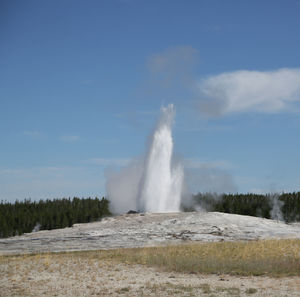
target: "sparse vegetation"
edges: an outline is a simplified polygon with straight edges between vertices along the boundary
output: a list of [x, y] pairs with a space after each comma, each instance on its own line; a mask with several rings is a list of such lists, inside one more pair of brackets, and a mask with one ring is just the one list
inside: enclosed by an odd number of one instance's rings
[[58, 257], [62, 258], [65, 257], [74, 259], [79, 262], [81, 258], [87, 259], [92, 263], [98, 262], [105, 263], [117, 261], [127, 264], [139, 264], [156, 267], [171, 272], [180, 272], [192, 274], [198, 273], [207, 274], [218, 274], [266, 276], [280, 277], [283, 276], [300, 276], [300, 239], [286, 239], [276, 240], [272, 240], [229, 242], [199, 243], [160, 247], [140, 248], [108, 250], [71, 252], [16, 256], [4, 256], [0, 257], [0, 262], [10, 258], [11, 259], [37, 257], [46, 268], [50, 268], [51, 259]]
[[209, 284], [203, 284], [199, 287], [201, 288], [203, 293], [206, 294], [211, 293], [211, 289]]
[[[36, 292], [45, 291], [44, 296], [49, 296], [59, 288], [65, 293], [71, 290], [74, 295], [79, 296], [86, 294], [105, 296], [208, 296], [246, 296], [255, 295], [263, 290], [259, 285], [255, 287], [252, 276], [284, 277], [280, 282], [287, 280], [286, 276], [300, 276], [300, 240], [291, 239], [287, 240], [272, 240], [241, 242], [198, 243], [198, 244], [163, 247], [71, 252], [34, 254], [14, 256], [0, 256], [0, 279], [12, 281], [2, 281], [6, 288], [2, 296], [34, 296]], [[251, 276], [251, 282], [245, 285], [239, 285], [235, 282], [229, 283], [230, 275]], [[138, 269], [134, 277], [129, 277], [130, 269]], [[136, 276], [143, 272], [148, 278], [142, 280]], [[195, 275], [199, 273], [204, 274], [214, 274], [203, 277]], [[147, 270], [146, 266], [159, 268], [155, 270]], [[187, 273], [185, 278], [176, 272]], [[279, 282], [274, 280], [273, 284]], [[51, 288], [48, 293], [47, 288]], [[110, 285], [106, 286], [107, 281]], [[192, 277], [193, 281], [189, 281]]]
[[255, 288], [250, 288], [246, 289], [245, 293], [248, 294], [253, 294], [257, 293], [257, 289]]
[[143, 264], [150, 266], [156, 266], [168, 271], [172, 271], [190, 273], [210, 273], [240, 275], [253, 275], [258, 276], [262, 275], [277, 276], [283, 276], [300, 275], [300, 239], [288, 239], [286, 240], [268, 240], [244, 242], [230, 242], [204, 243], [185, 245], [162, 247], [156, 247], [137, 249], [130, 249], [113, 251], [114, 257], [126, 262]]

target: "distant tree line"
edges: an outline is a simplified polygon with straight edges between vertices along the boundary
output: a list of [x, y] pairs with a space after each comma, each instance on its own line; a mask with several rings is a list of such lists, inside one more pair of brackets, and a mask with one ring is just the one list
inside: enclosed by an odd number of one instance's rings
[[253, 216], [283, 220], [286, 222], [293, 222], [300, 221], [300, 192], [296, 192], [292, 193], [272, 194], [259, 195], [261, 194], [227, 194], [219, 195], [210, 193], [202, 194], [204, 193], [199, 193], [193, 196], [194, 207], [200, 207], [208, 211], [214, 211], [237, 214]]
[[39, 230], [47, 230], [59, 228], [70, 227], [75, 223], [84, 223], [98, 220], [111, 214], [109, 210], [109, 201], [104, 198], [81, 198], [74, 197], [73, 199], [69, 198], [49, 200], [31, 201], [32, 200], [16, 201], [15, 203], [3, 202], [0, 203], [0, 237], [8, 237]]
[[[49, 200], [31, 201], [32, 200], [16, 201], [15, 203], [3, 202], [0, 203], [0, 238], [13, 236], [40, 230], [47, 230], [59, 228], [70, 227], [75, 223], [84, 223], [98, 220], [105, 216], [111, 215], [109, 208], [109, 201], [105, 198], [80, 198], [74, 197], [73, 199], [69, 198]], [[209, 193], [199, 193], [193, 196], [193, 207], [184, 209], [187, 211], [194, 210], [200, 207], [208, 211], [214, 211], [276, 219], [292, 222], [300, 221], [300, 192], [292, 193], [258, 195], [260, 194], [224, 194], [220, 195]]]

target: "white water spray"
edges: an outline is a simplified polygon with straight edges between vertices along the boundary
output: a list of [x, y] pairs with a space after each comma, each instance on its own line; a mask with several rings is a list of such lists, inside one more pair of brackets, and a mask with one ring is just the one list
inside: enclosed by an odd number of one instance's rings
[[172, 104], [162, 108], [162, 114], [156, 129], [153, 134], [150, 145], [149, 150], [145, 159], [143, 174], [140, 184], [139, 203], [139, 208], [141, 211], [152, 212], [166, 212], [179, 211], [181, 197], [183, 178], [183, 167], [179, 164], [173, 165], [172, 162], [173, 147], [172, 130], [172, 126], [175, 113], [174, 106]]
[[111, 203], [110, 206], [113, 212], [120, 213], [124, 213], [131, 209], [146, 212], [175, 212], [180, 211], [180, 207], [184, 176], [183, 167], [179, 162], [176, 164], [173, 157], [173, 150], [172, 127], [175, 114], [175, 110], [173, 104], [162, 108], [161, 115], [150, 141], [146, 154], [141, 158], [133, 160], [129, 165], [119, 172], [115, 173], [111, 173], [108, 177], [106, 185], [108, 197]]

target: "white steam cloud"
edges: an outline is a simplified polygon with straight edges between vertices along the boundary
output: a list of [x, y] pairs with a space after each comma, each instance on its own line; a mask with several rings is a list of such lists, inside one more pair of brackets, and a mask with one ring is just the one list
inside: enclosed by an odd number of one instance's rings
[[130, 210], [138, 210], [138, 199], [140, 182], [143, 172], [143, 158], [133, 160], [119, 172], [113, 171], [108, 172], [106, 178], [106, 190], [110, 204], [110, 208], [113, 213], [124, 213]]
[[[198, 58], [198, 50], [188, 46], [182, 46], [165, 50], [149, 57], [147, 65], [151, 75], [146, 93], [157, 97], [171, 98], [181, 104], [181, 98], [195, 98], [201, 114], [209, 116], [222, 116], [233, 113], [254, 112], [275, 113], [285, 111], [295, 110], [300, 99], [300, 68], [291, 69], [287, 68], [270, 71], [256, 71], [242, 70], [222, 73], [199, 80], [194, 71]], [[179, 210], [184, 187], [183, 182], [184, 178], [183, 167], [180, 162], [175, 163], [173, 154], [172, 125], [175, 114], [173, 104], [162, 109], [162, 113], [147, 149], [144, 155], [129, 162], [121, 171], [107, 173], [106, 189], [112, 211], [116, 213], [124, 213], [131, 209], [134, 210], [156, 212], [175, 211]], [[200, 186], [201, 191], [212, 191], [218, 193], [233, 192], [237, 190], [231, 174], [225, 169], [218, 166], [195, 165], [194, 161], [185, 163], [189, 192], [198, 191]], [[272, 216], [281, 219], [279, 212], [281, 204], [274, 198]], [[193, 189], [193, 184], [197, 185], [197, 189]], [[188, 201], [185, 197], [182, 202]], [[191, 99], [185, 99], [185, 103]]]
[[270, 213], [271, 219], [279, 221], [284, 221], [283, 214], [281, 208], [283, 207], [284, 203], [280, 200], [279, 199], [279, 195], [275, 193], [270, 195], [269, 196], [270, 203], [272, 208]]
[[149, 146], [144, 156], [138, 159], [132, 161], [129, 165], [119, 172], [112, 172], [108, 174], [106, 186], [108, 197], [111, 203], [110, 207], [114, 213], [123, 213], [129, 210], [137, 210], [145, 212], [168, 212], [179, 211], [183, 186], [183, 167], [179, 162], [175, 162], [173, 156], [173, 148], [172, 129], [175, 113], [174, 106], [172, 104], [162, 108], [161, 115], [151, 139]]
[[198, 89], [200, 92], [199, 98], [197, 102], [201, 113], [207, 114], [213, 116], [217, 116], [235, 112], [250, 112], [248, 111], [273, 113], [291, 109], [293, 103], [300, 100], [300, 69], [291, 69], [285, 68], [274, 71], [249, 71], [245, 70], [223, 73], [201, 80], [198, 85]]

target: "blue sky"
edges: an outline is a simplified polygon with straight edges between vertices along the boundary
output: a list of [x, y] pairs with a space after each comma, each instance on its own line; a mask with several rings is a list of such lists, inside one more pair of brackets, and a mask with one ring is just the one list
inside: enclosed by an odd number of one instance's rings
[[147, 137], [152, 130], [162, 105], [172, 103], [176, 106], [176, 122], [174, 128], [175, 151], [184, 159], [192, 191], [263, 192], [300, 190], [300, 112], [300, 0], [278, 1], [178, 1], [109, 0], [95, 1], [56, 0], [50, 1], [16, 1], [1, 0], [0, 8], [0, 199], [11, 201], [27, 198], [57, 198], [65, 196], [105, 196], [105, 175], [109, 167], [124, 166], [128, 161], [143, 152]]

